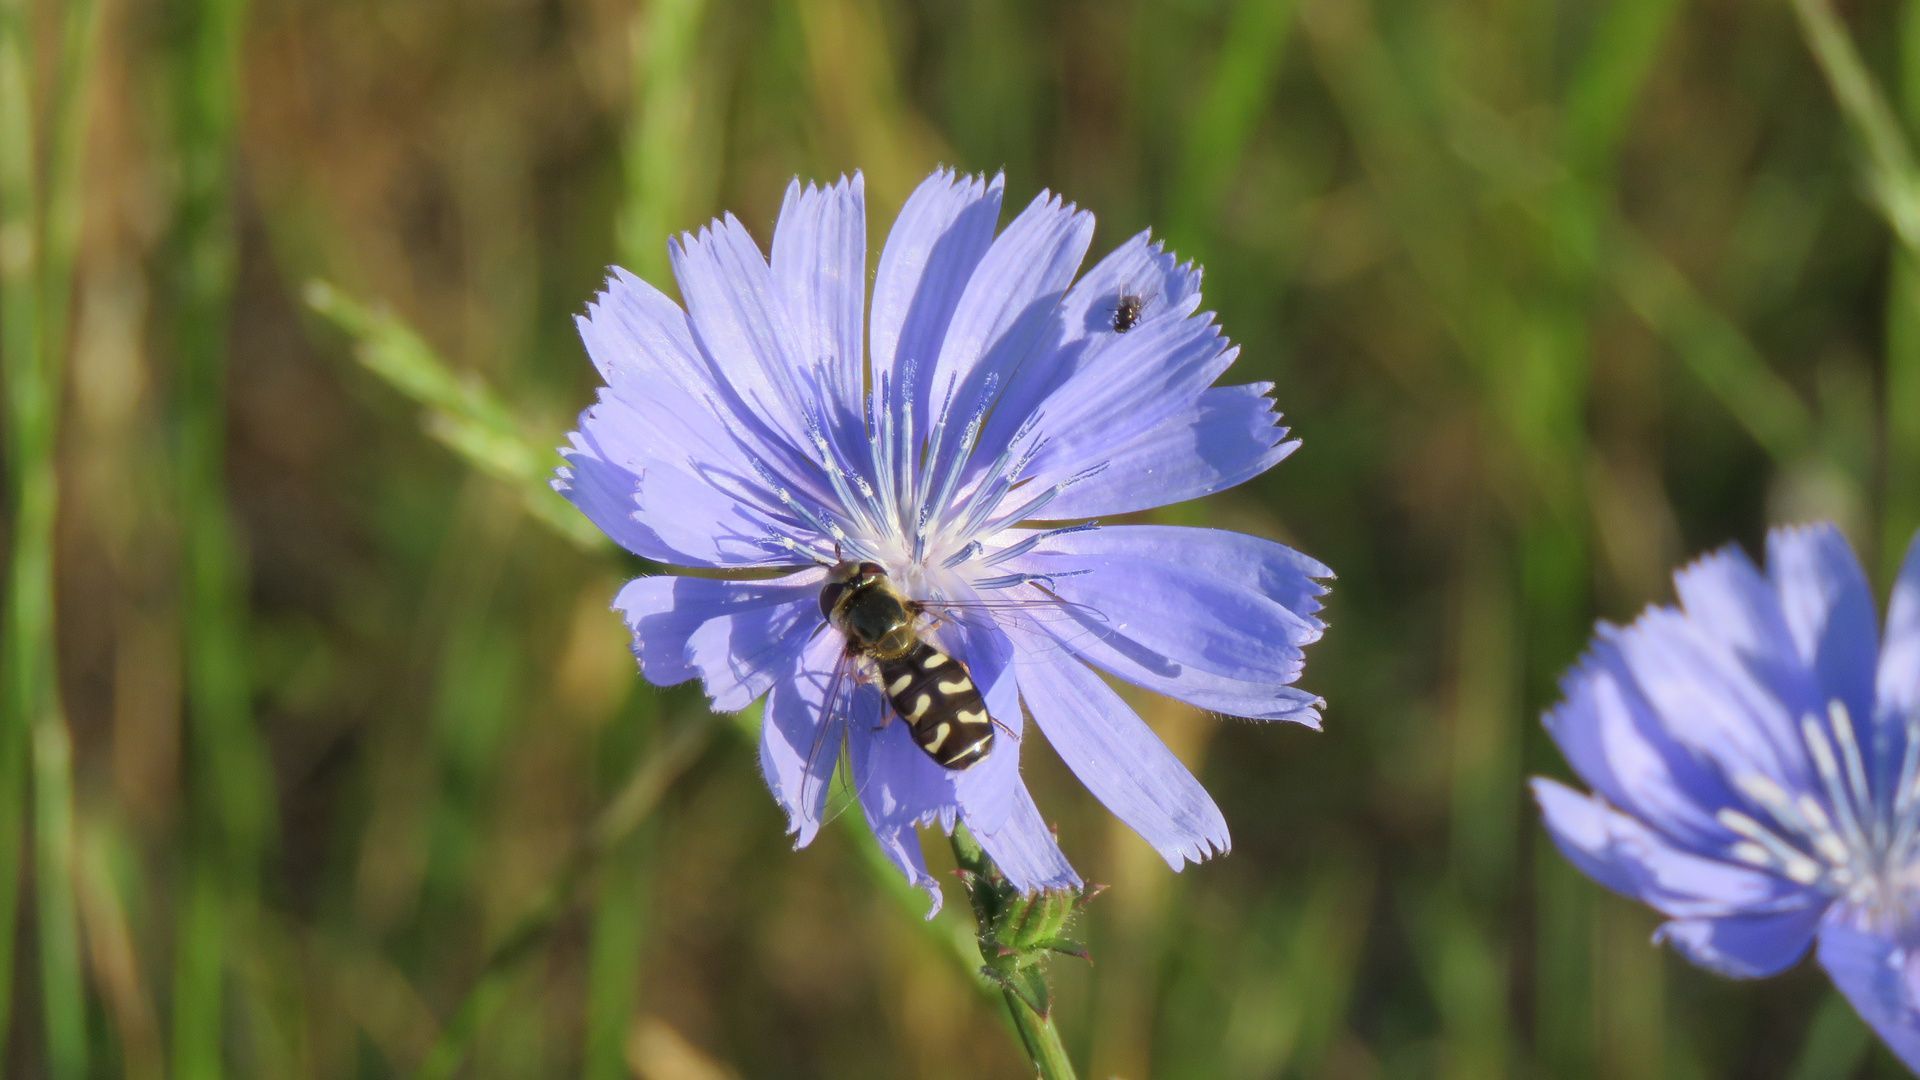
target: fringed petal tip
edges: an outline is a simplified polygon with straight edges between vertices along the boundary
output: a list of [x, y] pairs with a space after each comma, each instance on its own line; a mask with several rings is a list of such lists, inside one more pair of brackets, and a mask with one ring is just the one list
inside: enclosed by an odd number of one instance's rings
[[[1283, 722], [1295, 724], [1316, 732], [1323, 731], [1322, 711], [1328, 706], [1324, 697], [1314, 696], [1312, 700], [1274, 715], [1244, 718], [1258, 722]], [[1228, 717], [1232, 719], [1243, 719], [1236, 717]]]
[[930, 907], [925, 919], [932, 920], [943, 907], [944, 899], [938, 880], [929, 872], [920, 846], [918, 823], [876, 829], [873, 834], [882, 851], [906, 878], [909, 884], [925, 891], [929, 895]]
[[1160, 854], [1174, 872], [1181, 872], [1189, 865], [1196, 866], [1215, 857], [1228, 855], [1231, 850], [1231, 838], [1223, 831], [1218, 837], [1208, 837], [1205, 841], [1175, 851], [1161, 850]]

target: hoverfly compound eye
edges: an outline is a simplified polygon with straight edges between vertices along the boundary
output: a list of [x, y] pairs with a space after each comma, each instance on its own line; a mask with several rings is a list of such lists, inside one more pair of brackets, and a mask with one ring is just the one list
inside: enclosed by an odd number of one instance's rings
[[835, 607], [847, 586], [842, 582], [830, 579], [821, 590], [819, 597], [819, 604], [823, 617], [831, 620]]
[[858, 565], [855, 576], [856, 580], [864, 581], [886, 576], [887, 572], [883, 566], [874, 562], [863, 562]]

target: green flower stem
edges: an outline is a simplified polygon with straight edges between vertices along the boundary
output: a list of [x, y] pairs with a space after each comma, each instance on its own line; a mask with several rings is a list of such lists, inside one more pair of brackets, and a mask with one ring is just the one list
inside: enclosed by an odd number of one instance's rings
[[1013, 990], [1005, 990], [1005, 996], [1013, 1023], [1021, 1038], [1024, 1048], [1035, 1065], [1038, 1076], [1048, 1080], [1073, 1080], [1076, 1074], [1055, 1026], [1049, 1017], [1040, 1016]]
[[1055, 952], [1086, 957], [1084, 947], [1062, 935], [1073, 915], [1098, 889], [1047, 890], [1024, 896], [1008, 882], [963, 825], [957, 825], [951, 837], [952, 848], [977, 921], [984, 976], [1000, 986], [1023, 1047], [1042, 1080], [1072, 1080], [1077, 1076], [1052, 1019], [1050, 991], [1045, 970], [1048, 957]]

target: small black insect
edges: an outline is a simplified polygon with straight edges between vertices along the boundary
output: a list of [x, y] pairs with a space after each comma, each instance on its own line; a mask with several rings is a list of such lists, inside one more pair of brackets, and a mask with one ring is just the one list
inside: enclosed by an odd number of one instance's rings
[[1143, 315], [1146, 299], [1138, 294], [1127, 292], [1120, 295], [1115, 303], [1113, 326], [1114, 331], [1118, 333], [1126, 333], [1137, 325]]

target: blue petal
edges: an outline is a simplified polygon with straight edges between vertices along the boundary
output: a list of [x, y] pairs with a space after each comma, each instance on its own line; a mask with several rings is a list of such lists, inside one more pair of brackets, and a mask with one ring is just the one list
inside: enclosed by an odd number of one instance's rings
[[[939, 766], [913, 742], [905, 723], [897, 720], [879, 728], [875, 709], [872, 721], [857, 721], [849, 727], [855, 781], [869, 825], [882, 848], [912, 883], [926, 890], [932, 899], [931, 917], [942, 905], [937, 883], [927, 871], [919, 845], [917, 827], [937, 823], [950, 833], [958, 816], [967, 826], [1011, 882], [1023, 891], [1080, 884], [1041, 818], [1018, 772], [1018, 742], [998, 744], [987, 760], [959, 773]], [[955, 796], [970, 778], [985, 771], [995, 759], [1008, 762], [1005, 804], [993, 817], [982, 816], [980, 801]]]
[[835, 691], [834, 679], [843, 649], [837, 637], [822, 634], [809, 640], [788, 676], [775, 680], [766, 699], [761, 730], [760, 765], [772, 795], [788, 816], [790, 833], [796, 834], [796, 848], [808, 845], [820, 827], [847, 720], [843, 717], [822, 718], [822, 703], [827, 695]]
[[[1102, 351], [1097, 362], [1082, 369], [1038, 406], [1044, 417], [1044, 446], [1035, 454], [1028, 472], [1035, 484], [1051, 485], [1107, 460], [1115, 448], [1191, 411], [1197, 400], [1238, 356], [1208, 316], [1183, 319], [1170, 318], [1144, 323]], [[1096, 477], [1084, 482], [1098, 485], [1104, 478]]]
[[1676, 575], [1676, 587], [1686, 611], [1652, 608], [1616, 638], [1627, 666], [1669, 735], [1692, 752], [1716, 763], [1731, 780], [1754, 773], [1792, 792], [1821, 790], [1798, 729], [1800, 717], [1827, 711], [1813, 673], [1798, 659], [1774, 590], [1743, 555], [1731, 550], [1704, 558]]
[[1151, 239], [1150, 231], [1143, 231], [1118, 246], [1077, 281], [1061, 303], [1058, 316], [1064, 333], [1055, 355], [1034, 365], [1035, 373], [1047, 373], [1053, 381], [1034, 385], [1039, 396], [1057, 387], [1068, 376], [1094, 362], [1105, 349], [1124, 337], [1114, 329], [1117, 304], [1123, 293], [1143, 300], [1138, 326], [1163, 317], [1185, 318], [1198, 306], [1201, 272], [1190, 263], [1180, 264], [1176, 256]]
[[1809, 905], [1776, 913], [1705, 920], [1677, 920], [1663, 925], [1656, 933], [1654, 941], [1669, 943], [1695, 964], [1717, 973], [1736, 978], [1768, 977], [1787, 969], [1804, 956], [1825, 911], [1824, 904]]
[[927, 869], [921, 848], [917, 829], [910, 827], [885, 829], [875, 826], [874, 835], [884, 854], [907, 878], [909, 883], [927, 892], [931, 905], [925, 918], [932, 920], [943, 907], [943, 896], [938, 882]]
[[[915, 828], [937, 821], [950, 832], [958, 816], [980, 838], [1004, 833], [1026, 795], [1019, 771], [1019, 747], [1022, 723], [1016, 678], [1010, 669], [1011, 647], [1002, 633], [990, 626], [959, 626], [941, 634], [943, 647], [964, 660], [993, 717], [997, 720], [995, 746], [985, 759], [962, 771], [940, 767], [911, 738], [909, 726], [886, 705], [875, 704], [868, 720], [854, 722], [848, 729], [854, 781], [870, 825], [883, 847], [911, 880], [935, 893], [935, 911], [940, 901], [920, 858]], [[1038, 857], [1024, 840], [1009, 851], [1032, 866]], [[860, 691], [878, 704], [880, 696], [873, 686], [863, 685]], [[1041, 874], [1036, 880], [1058, 875]], [[1016, 829], [1009, 838], [1023, 835]]]
[[1839, 920], [1833, 920], [1821, 931], [1817, 957], [1835, 984], [1859, 1014], [1904, 1064], [1920, 1072], [1920, 969], [1920, 956], [1891, 937], [1858, 929]]
[[[1879, 649], [1874, 601], [1864, 574], [1847, 541], [1832, 524], [1823, 524], [1773, 530], [1768, 537], [1768, 572], [1781, 601], [1781, 609], [1801, 663], [1813, 671], [1826, 698], [1844, 701], [1857, 725], [1865, 726], [1872, 716], [1875, 669]], [[1863, 752], [1872, 753], [1873, 739], [1861, 738]]]
[[1086, 446], [1079, 461], [1062, 457], [1053, 465], [1053, 474], [1063, 478], [1104, 463], [1105, 468], [1089, 481], [1071, 486], [1046, 507], [1048, 515], [1061, 520], [1107, 516], [1154, 508], [1201, 497], [1228, 489], [1267, 471], [1300, 445], [1298, 440], [1286, 441], [1287, 429], [1279, 425], [1268, 383], [1208, 388], [1189, 404], [1140, 434], [1120, 437], [1107, 447]]
[[[1762, 871], [1682, 850], [1637, 820], [1608, 806], [1603, 800], [1582, 794], [1552, 780], [1536, 778], [1531, 785], [1550, 835], [1565, 856], [1597, 882], [1621, 894], [1646, 903], [1672, 918], [1688, 921], [1753, 918], [1814, 909], [1814, 916], [1827, 905], [1823, 894]], [[1804, 949], [1805, 936], [1796, 948]]]
[[618, 439], [635, 426], [619, 422], [606, 422], [600, 406], [582, 416], [582, 430], [571, 435], [572, 446], [561, 452], [568, 464], [559, 471], [553, 485], [614, 540], [640, 556], [671, 565], [717, 567], [766, 565], [771, 554], [762, 542], [779, 524], [788, 529], [788, 516], [772, 514], [757, 506], [743, 479], [712, 468], [697, 476], [683, 467], [622, 453], [619, 442], [602, 441], [602, 434]]
[[[934, 635], [951, 654], [963, 659], [995, 722], [995, 744], [986, 758], [961, 771], [938, 766], [910, 737], [909, 726], [887, 705], [880, 706], [871, 730], [850, 729], [856, 774], [871, 816], [878, 814], [890, 820], [902, 814], [917, 822], [938, 810], [950, 824], [957, 808], [964, 808], [968, 824], [977, 831], [996, 829], [1013, 809], [1015, 789], [1020, 786], [1019, 749], [1024, 719], [1019, 708], [1018, 683], [1011, 666], [1012, 648], [1002, 633], [990, 626], [963, 626]], [[868, 793], [868, 778], [881, 784]]]
[[615, 442], [633, 458], [684, 466], [692, 462], [746, 474], [754, 457], [785, 466], [797, 461], [789, 433], [774, 426], [738, 395], [730, 371], [703, 352], [683, 311], [659, 291], [623, 269], [615, 268], [603, 291], [576, 322], [583, 342], [608, 385], [595, 412], [607, 413], [604, 440]]
[[964, 661], [995, 725], [995, 744], [987, 757], [965, 770], [949, 771], [955, 799], [965, 810], [969, 827], [977, 831], [998, 829], [1014, 807], [1015, 793], [1021, 786], [1019, 763], [1024, 720], [1019, 703], [1019, 683], [1012, 665], [1013, 647], [1004, 633], [990, 625], [960, 625], [956, 629], [957, 644], [949, 650]]
[[[1105, 528], [1053, 537], [1036, 550], [1002, 564], [1019, 572], [1053, 576], [1052, 589], [1063, 599], [1097, 611], [1098, 620], [1088, 617], [1062, 639], [1074, 651], [1102, 642], [1140, 657], [1140, 661], [1168, 678], [1180, 675], [1165, 662], [1239, 680], [1275, 684], [1292, 683], [1303, 664], [1303, 646], [1319, 638], [1322, 627], [1306, 600], [1324, 590], [1288, 564], [1287, 557], [1303, 558], [1279, 545], [1221, 531], [1145, 526]], [[1263, 591], [1258, 576], [1268, 570], [1278, 575], [1280, 588], [1272, 595]], [[1304, 611], [1289, 610], [1282, 599], [1300, 603]], [[1230, 569], [1241, 558], [1246, 571]], [[1272, 556], [1267, 562], [1256, 561], [1263, 552]]]
[[629, 469], [611, 463], [595, 450], [592, 441], [581, 432], [570, 434], [571, 447], [559, 451], [568, 464], [558, 470], [550, 484], [613, 541], [632, 553], [657, 562], [680, 565], [717, 565], [708, 558], [680, 551], [638, 520], [639, 475]]
[[952, 786], [946, 772], [912, 741], [907, 725], [889, 712], [874, 687], [862, 685], [856, 699], [860, 704], [847, 728], [852, 776], [866, 820], [881, 848], [914, 885], [927, 890], [933, 902], [929, 917], [940, 909], [942, 898], [938, 883], [927, 870], [917, 834], [917, 826], [939, 821], [950, 828], [955, 816]]
[[903, 206], [889, 234], [875, 275], [870, 334], [870, 353], [875, 387], [911, 360], [918, 362], [923, 385], [932, 379], [932, 366], [968, 282], [992, 243], [1000, 212], [1004, 178], [961, 177], [942, 169], [923, 181]]
[[1068, 555], [1130, 555], [1179, 565], [1212, 576], [1225, 583], [1252, 590], [1299, 616], [1310, 630], [1319, 631], [1322, 625], [1313, 616], [1322, 606], [1318, 598], [1329, 590], [1316, 579], [1334, 578], [1334, 572], [1324, 564], [1286, 545], [1246, 534], [1210, 528], [1146, 525], [1121, 525], [1061, 534], [1044, 541], [1036, 554], [1057, 553]]
[[848, 726], [849, 752], [853, 782], [867, 816], [877, 835], [883, 829], [915, 826], [939, 818], [951, 823], [957, 810], [949, 771], [938, 764], [913, 741], [908, 725], [883, 704], [876, 689], [864, 684], [858, 697], [862, 702], [859, 721]]
[[694, 340], [684, 312], [672, 300], [630, 272], [615, 267], [603, 291], [589, 305], [588, 314], [575, 319], [591, 360], [608, 386], [631, 386], [649, 391], [661, 382], [673, 390], [698, 396], [715, 385], [712, 372]]
[[1021, 694], [1031, 714], [1058, 755], [1097, 798], [1138, 833], [1177, 871], [1185, 861], [1197, 862], [1231, 847], [1225, 819], [1199, 782], [1131, 708], [1093, 672], [1072, 658], [1025, 655], [1016, 662]]
[[[1858, 701], [1870, 693], [1868, 668], [1874, 653], [1871, 601], [1857, 567], [1837, 534], [1819, 529], [1777, 532], [1772, 539], [1771, 581], [1734, 549], [1706, 557], [1675, 576], [1685, 611], [1652, 608], [1627, 629], [1601, 627], [1592, 650], [1565, 680], [1566, 702], [1547, 716], [1548, 727], [1576, 770], [1606, 798], [1644, 820], [1682, 847], [1709, 852], [1725, 851], [1737, 839], [1715, 816], [1729, 806], [1756, 817], [1767, 814], [1732, 785], [1760, 776], [1787, 790], [1826, 798], [1800, 734], [1800, 719], [1810, 713], [1825, 720], [1829, 698]], [[1884, 760], [1872, 738], [1857, 739], [1866, 755]], [[1850, 706], [1856, 725], [1869, 714]]]
[[1739, 840], [1715, 815], [1726, 806], [1752, 813], [1744, 798], [1733, 792], [1720, 769], [1671, 735], [1663, 718], [1646, 699], [1618, 644], [1623, 631], [1603, 624], [1589, 652], [1562, 681], [1565, 700], [1546, 715], [1544, 723], [1575, 771], [1607, 801], [1642, 819], [1681, 847], [1708, 854], [1726, 851]]
[[[995, 240], [967, 283], [931, 371], [924, 370], [920, 399], [937, 404], [951, 398], [956, 415], [942, 452], [956, 449], [967, 416], [998, 394], [996, 409], [1016, 424], [1037, 402], [1014, 399], [1002, 393], [1024, 361], [1047, 348], [1057, 331], [1055, 313], [1083, 258], [1093, 232], [1093, 217], [1043, 191]], [[982, 436], [974, 456], [989, 461], [1002, 446]]]
[[772, 241], [771, 274], [795, 336], [789, 351], [811, 372], [817, 365], [824, 370], [826, 384], [815, 399], [835, 406], [832, 416], [849, 433], [860, 427], [863, 414], [863, 352], [866, 279], [866, 230], [863, 177], [858, 173], [825, 190], [790, 182]]
[[656, 290], [621, 270], [617, 272], [579, 325], [584, 343], [608, 383], [599, 403], [583, 413], [555, 486], [619, 543], [642, 556], [676, 565], [727, 566], [765, 564], [769, 553], [759, 544], [775, 523], [792, 517], [783, 502], [768, 490], [753, 462], [769, 462], [795, 475], [788, 482], [818, 503], [824, 495], [803, 470], [794, 469], [795, 451], [720, 381], [697, 348], [681, 311]]
[[1149, 232], [1142, 232], [1122, 244], [1073, 284], [1057, 306], [1050, 331], [1008, 377], [1002, 399], [1020, 406], [998, 410], [987, 423], [982, 444], [996, 448], [1003, 445], [1034, 408], [1077, 372], [1098, 363], [1103, 350], [1123, 338], [1113, 327], [1120, 295], [1135, 295], [1143, 301], [1140, 323], [1168, 316], [1179, 319], [1190, 315], [1197, 304], [1200, 273], [1189, 265], [1177, 265], [1176, 257], [1151, 242]]
[[742, 710], [770, 688], [776, 678], [791, 671], [804, 645], [821, 623], [817, 602], [821, 571], [809, 570], [769, 581], [732, 581], [670, 576], [641, 577], [626, 584], [612, 606], [623, 613], [634, 636], [634, 650], [648, 679], [658, 685], [672, 685], [699, 676], [716, 711]]
[[1010, 668], [1011, 645], [992, 627], [960, 627], [943, 646], [965, 661], [998, 726], [994, 748], [985, 759], [962, 771], [940, 767], [911, 738], [909, 726], [880, 701], [878, 690], [867, 684], [860, 689], [876, 703], [868, 719], [848, 728], [854, 781], [870, 826], [888, 854], [914, 882], [934, 893], [934, 910], [939, 908], [938, 892], [921, 861], [915, 827], [937, 821], [950, 832], [958, 814], [978, 837], [1003, 831], [1025, 793], [1019, 770], [1021, 720], [1017, 682]]
[[1894, 780], [1906, 749], [1908, 724], [1920, 723], [1920, 533], [1916, 534], [1908, 549], [1892, 590], [1884, 639], [1876, 671], [1877, 733], [1885, 742], [1886, 756]]
[[1046, 619], [1016, 611], [1009, 618], [1031, 632], [1049, 635], [1063, 648], [1128, 681], [1213, 711], [1259, 719], [1285, 719], [1317, 726], [1319, 698], [1289, 686], [1302, 669], [1302, 646], [1318, 638], [1323, 624], [1314, 616], [1326, 587], [1312, 579], [1332, 576], [1324, 565], [1280, 544], [1226, 531], [1164, 526], [1116, 526], [1049, 537], [1036, 551], [1004, 564], [1021, 572], [1060, 575], [1052, 585], [1061, 598], [1083, 606]]
[[796, 448], [809, 445], [807, 420], [815, 400], [802, 376], [808, 368], [789, 348], [797, 340], [772, 278], [771, 268], [744, 226], [729, 213], [696, 235], [683, 235], [669, 245], [670, 262], [687, 304], [689, 322], [699, 347], [727, 387]]
[[1042, 889], [1076, 888], [1083, 883], [1062, 854], [1052, 830], [1042, 817], [1025, 785], [1017, 784], [1011, 811], [996, 829], [977, 828], [969, 821], [969, 829], [1011, 884], [1024, 893]]

